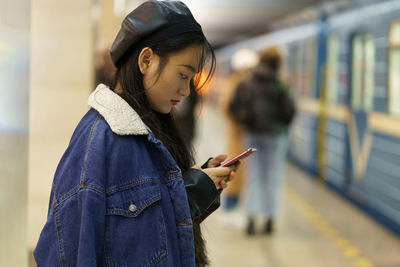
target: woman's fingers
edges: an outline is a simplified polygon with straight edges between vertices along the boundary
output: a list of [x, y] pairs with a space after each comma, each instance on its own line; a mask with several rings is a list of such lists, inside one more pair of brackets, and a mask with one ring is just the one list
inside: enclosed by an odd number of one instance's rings
[[219, 184], [222, 189], [225, 189], [226, 188], [228, 183], [226, 182], [228, 181], [222, 180], [221, 181]]
[[230, 175], [230, 173], [232, 170], [232, 168], [228, 167], [216, 167], [218, 168], [213, 168], [214, 171], [215, 169], [215, 175], [221, 178], [225, 178]]
[[232, 181], [234, 178], [236, 172], [235, 171], [231, 171], [231, 172], [228, 179], [226, 180], [228, 181]]
[[220, 165], [222, 162], [226, 160], [227, 156], [228, 155], [222, 154], [219, 155], [209, 161], [208, 166], [210, 168], [216, 167]]
[[233, 180], [235, 175], [235, 171], [230, 171], [229, 175], [224, 177], [218, 177], [221, 178], [220, 183], [219, 181], [219, 186], [223, 189], [224, 189], [229, 185], [227, 184]]
[[221, 181], [229, 178], [231, 170], [229, 167], [217, 167], [215, 168], [208, 168], [201, 170], [203, 171], [212, 179], [214, 183], [218, 190], [221, 186]]
[[225, 167], [220, 167], [208, 168], [201, 170], [203, 171], [212, 179], [217, 189], [223, 188], [223, 189], [227, 187], [228, 183], [234, 179], [235, 171], [237, 167], [237, 165], [233, 165], [235, 166]]

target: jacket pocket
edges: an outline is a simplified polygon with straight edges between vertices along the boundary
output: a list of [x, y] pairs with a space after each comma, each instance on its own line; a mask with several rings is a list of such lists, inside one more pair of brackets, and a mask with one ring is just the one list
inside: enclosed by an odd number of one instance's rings
[[107, 266], [154, 266], [167, 255], [167, 247], [165, 223], [162, 211], [161, 202], [161, 194], [159, 185], [147, 182], [122, 191], [117, 192], [107, 197], [107, 211], [105, 252], [106, 256]]

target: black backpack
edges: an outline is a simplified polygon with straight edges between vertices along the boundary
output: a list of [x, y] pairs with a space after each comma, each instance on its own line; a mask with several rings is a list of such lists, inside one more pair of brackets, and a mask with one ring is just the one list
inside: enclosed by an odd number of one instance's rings
[[237, 122], [245, 127], [249, 132], [258, 133], [277, 133], [281, 132], [287, 128], [295, 116], [295, 106], [293, 101], [289, 94], [289, 89], [276, 79], [272, 79], [273, 80], [259, 82], [252, 80], [246, 80], [240, 83], [229, 105], [229, 111]]

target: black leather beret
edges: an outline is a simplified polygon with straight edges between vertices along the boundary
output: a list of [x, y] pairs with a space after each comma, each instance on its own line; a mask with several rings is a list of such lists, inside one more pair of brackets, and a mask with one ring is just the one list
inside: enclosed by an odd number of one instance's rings
[[152, 0], [145, 2], [128, 14], [122, 23], [121, 28], [114, 41], [110, 51], [112, 60], [115, 66], [118, 62], [118, 61], [131, 46], [155, 32], [163, 30], [167, 32], [167, 36], [196, 31], [202, 32], [201, 26], [196, 21], [190, 11], [185, 4], [179, 1], [161, 1]]

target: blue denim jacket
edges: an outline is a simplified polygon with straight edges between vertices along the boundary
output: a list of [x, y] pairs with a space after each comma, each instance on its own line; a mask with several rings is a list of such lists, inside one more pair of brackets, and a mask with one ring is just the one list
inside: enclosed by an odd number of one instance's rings
[[45, 266], [183, 266], [195, 266], [193, 234], [191, 214], [181, 172], [175, 161], [165, 147], [152, 133], [140, 119], [136, 112], [124, 101], [105, 86], [101, 84], [89, 98], [89, 103], [92, 107], [79, 123], [57, 168], [52, 187], [47, 221], [41, 233], [34, 255], [38, 267]]

